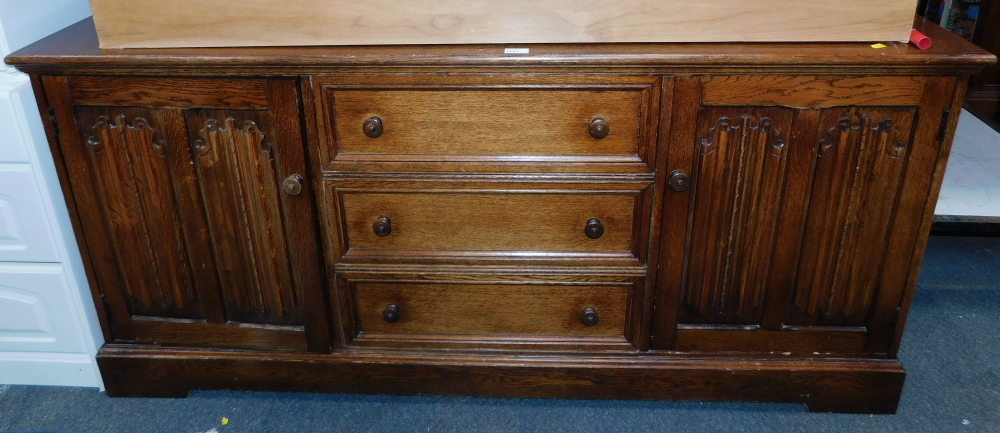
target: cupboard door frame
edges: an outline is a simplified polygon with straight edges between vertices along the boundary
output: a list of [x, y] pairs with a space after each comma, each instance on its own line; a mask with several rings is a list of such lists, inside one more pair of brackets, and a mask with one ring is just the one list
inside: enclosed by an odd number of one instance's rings
[[[60, 175], [70, 206], [98, 310], [104, 313], [109, 332], [109, 342], [157, 343], [171, 345], [200, 346], [305, 351], [328, 353], [331, 348], [315, 220], [314, 197], [308, 183], [303, 181], [303, 193], [293, 196], [280, 192], [280, 180], [295, 174], [309, 179], [304, 135], [302, 130], [297, 79], [138, 78], [94, 76], [41, 76], [36, 78], [47, 97], [56, 142], [52, 150], [65, 172]], [[299, 294], [297, 323], [291, 325], [267, 323], [236, 323], [226, 318], [216, 259], [205, 245], [186, 245], [187, 252], [200, 258], [189, 262], [203, 311], [200, 318], [133, 317], [124, 293], [125, 283], [113, 246], [114, 241], [101, 206], [101, 192], [88, 159], [84, 137], [78, 132], [77, 107], [98, 111], [132, 107], [165, 117], [169, 125], [159, 125], [170, 142], [177, 144], [162, 151], [170, 154], [168, 188], [173, 194], [171, 210], [177, 213], [185, 241], [203, 240], [213, 247], [216, 242], [208, 228], [203, 192], [194, 167], [197, 149], [189, 139], [189, 130], [194, 127], [185, 122], [185, 111], [195, 109], [248, 111], [269, 118], [278, 144], [274, 161], [277, 197], [282, 227], [287, 236], [287, 258], [278, 260], [287, 263], [294, 290]]]
[[[904, 77], [693, 76], [675, 78], [673, 117], [670, 130], [660, 134], [666, 139], [666, 159], [659, 168], [658, 177], [679, 169], [692, 174], [697, 168], [697, 139], [703, 109], [735, 107], [749, 112], [771, 106], [793, 108], [792, 141], [818, 143], [822, 109], [844, 108], [849, 111], [906, 109], [914, 112], [912, 125], [902, 125], [910, 139], [905, 150], [908, 154], [899, 171], [897, 196], [888, 215], [879, 214], [875, 219], [888, 218], [885, 246], [867, 316], [853, 326], [800, 326], [788, 324], [794, 287], [802, 285], [798, 273], [809, 215], [812, 180], [806, 185], [785, 184], [783, 201], [791, 200], [797, 210], [784, 213], [777, 229], [775, 246], [766, 259], [773, 261], [764, 296], [762, 314], [758, 323], [683, 325], [680, 314], [693, 246], [698, 179], [692, 176], [691, 187], [683, 192], [666, 191], [664, 199], [651, 345], [652, 349], [715, 352], [780, 352], [853, 354], [857, 356], [894, 357], [903, 318], [913, 291], [934, 202], [944, 172], [939, 159], [951, 145], [940, 132], [946, 110], [955, 108], [954, 96], [962, 93], [956, 77]], [[815, 163], [804, 160], [810, 156], [800, 150], [786, 170], [815, 170]], [[814, 173], [799, 172], [814, 180]]]

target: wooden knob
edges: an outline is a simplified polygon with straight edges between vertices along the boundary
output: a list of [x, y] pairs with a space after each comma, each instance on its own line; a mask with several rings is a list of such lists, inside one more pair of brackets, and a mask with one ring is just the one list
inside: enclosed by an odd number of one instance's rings
[[671, 174], [668, 181], [668, 185], [670, 189], [677, 192], [681, 192], [687, 190], [690, 186], [690, 179], [688, 175], [681, 170], [674, 170]]
[[365, 135], [371, 138], [376, 138], [383, 134], [383, 123], [382, 119], [376, 116], [374, 116], [365, 120], [363, 124], [363, 131]]
[[389, 235], [392, 231], [390, 218], [387, 216], [379, 216], [373, 225], [373, 230], [376, 235], [380, 237], [384, 237]]
[[602, 118], [594, 118], [590, 123], [589, 128], [589, 132], [592, 137], [596, 139], [602, 139], [609, 135], [610, 130], [608, 122]]
[[385, 321], [389, 323], [395, 323], [399, 321], [401, 317], [400, 314], [400, 307], [396, 304], [388, 304], [382, 312], [382, 316]]
[[587, 223], [585, 227], [585, 232], [586, 236], [592, 239], [597, 239], [601, 237], [604, 233], [604, 227], [600, 220], [596, 218], [591, 218]]
[[286, 194], [294, 196], [298, 195], [302, 192], [304, 180], [302, 176], [297, 174], [292, 174], [282, 181], [282, 189]]
[[583, 311], [581, 319], [582, 322], [585, 326], [590, 327], [597, 325], [599, 322], [599, 316], [595, 307], [591, 306], [587, 306]]

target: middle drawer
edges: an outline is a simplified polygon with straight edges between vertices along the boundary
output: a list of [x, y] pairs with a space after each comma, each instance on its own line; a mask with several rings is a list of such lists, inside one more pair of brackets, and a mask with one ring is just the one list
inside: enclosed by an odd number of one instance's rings
[[334, 229], [332, 257], [347, 263], [387, 261], [417, 262], [438, 261], [463, 262], [508, 261], [619, 266], [639, 266], [645, 263], [650, 215], [651, 188], [649, 183], [597, 184], [413, 181], [396, 182], [358, 181], [328, 181], [326, 198], [327, 227]]

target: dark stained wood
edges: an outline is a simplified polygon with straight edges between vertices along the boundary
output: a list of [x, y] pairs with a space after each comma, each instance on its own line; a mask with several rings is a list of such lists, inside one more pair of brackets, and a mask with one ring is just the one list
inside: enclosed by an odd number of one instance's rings
[[[179, 95], [174, 101], [190, 98], [192, 104], [209, 101], [227, 99], [211, 80], [184, 80], [184, 92], [177, 90], [178, 83], [167, 79], [162, 89], [151, 82], [129, 102], [112, 95], [102, 100], [87, 94], [99, 94], [106, 81], [45, 79], [47, 89], [68, 96], [53, 107], [62, 129], [63, 151], [74, 152], [77, 180], [71, 181], [77, 201], [86, 201], [90, 210], [80, 219], [89, 249], [100, 251], [99, 275], [92, 282], [100, 292], [100, 308], [106, 311], [113, 341], [178, 341], [186, 331], [201, 345], [266, 348], [267, 341], [276, 349], [299, 349], [300, 344], [292, 344], [246, 324], [300, 326], [311, 324], [306, 331], [312, 351], [329, 352], [328, 317], [321, 282], [310, 196], [294, 196], [281, 192], [281, 179], [292, 173], [307, 174], [294, 80], [256, 80], [266, 103], [249, 103], [251, 110], [215, 110], [194, 105], [180, 108], [160, 108], [161, 95]], [[150, 317], [156, 321], [155, 328], [133, 321], [131, 317]], [[84, 101], [74, 100], [69, 82], [73, 81]], [[267, 335], [253, 337], [257, 330]], [[247, 99], [227, 98], [238, 103]], [[269, 111], [252, 109], [271, 106]]]
[[[288, 258], [291, 267], [293, 281], [301, 297], [306, 329], [309, 351], [326, 353], [330, 351], [332, 343], [330, 333], [328, 302], [325, 275], [321, 265], [322, 261], [318, 244], [318, 216], [315, 210], [318, 190], [304, 185], [306, 193], [295, 196], [285, 195], [278, 199], [282, 210], [282, 222], [288, 244]], [[303, 147], [306, 143], [303, 135], [301, 118], [308, 111], [301, 108], [301, 99], [297, 91], [299, 87], [295, 80], [271, 78], [267, 82], [267, 87], [270, 113], [275, 122], [275, 136], [283, 146], [277, 150], [279, 157], [276, 163], [278, 179], [283, 179], [296, 174], [310, 179], [314, 173], [309, 167], [309, 160]]]
[[[402, 282], [358, 281], [351, 284], [352, 296], [356, 302], [358, 329], [360, 333], [411, 334], [456, 334], [503, 335], [515, 340], [520, 335], [540, 335], [625, 336], [629, 291], [628, 286], [573, 285], [569, 286], [518, 284], [479, 284]], [[581, 318], [586, 307], [596, 307], [600, 315], [599, 326], [585, 326]], [[400, 318], [397, 322], [390, 323], [383, 319], [383, 311], [390, 303], [398, 307]]]
[[288, 256], [287, 236], [283, 228], [279, 199], [281, 178], [277, 175], [274, 164], [278, 157], [276, 148], [283, 149], [285, 143], [275, 143], [273, 120], [254, 111], [224, 111], [199, 109], [185, 111], [190, 139], [195, 155], [194, 162], [211, 233], [212, 247], [218, 267], [227, 317], [232, 321], [278, 324], [295, 324], [301, 322], [299, 305], [303, 302], [293, 283]]
[[879, 106], [900, 106], [915, 105], [919, 102], [923, 87], [923, 77], [886, 77], [874, 82], [868, 77], [769, 76], [708, 76], [703, 78], [704, 97], [703, 104], [707, 106], [779, 106], [801, 108], [819, 108], [850, 105]]
[[[885, 265], [880, 282], [882, 289], [874, 304], [878, 306], [867, 324], [873, 332], [866, 345], [873, 350], [885, 350], [893, 357], [897, 352], [925, 250], [935, 208], [960, 111], [962, 98], [968, 86], [967, 78], [937, 77], [925, 83], [925, 92], [922, 108], [925, 114], [916, 125], [914, 148], [903, 179], [904, 189], [898, 202], [896, 214], [912, 216], [906, 222], [893, 223], [887, 247]], [[942, 118], [946, 109], [952, 113], [942, 128]], [[898, 317], [893, 317], [897, 306], [900, 310]], [[891, 326], [895, 319], [897, 326]]]
[[852, 108], [830, 108], [821, 111], [819, 121], [820, 138], [816, 145], [815, 169], [812, 180], [813, 185], [792, 304], [786, 323], [792, 325], [829, 325], [858, 326], [864, 324], [878, 287], [891, 223], [900, 219], [901, 215], [893, 212], [901, 190], [903, 169], [915, 144], [911, 140], [912, 123], [915, 115], [914, 109]]
[[[75, 103], [82, 105], [102, 105], [121, 106], [136, 105], [166, 108], [186, 108], [191, 107], [229, 109], [268, 109], [268, 97], [264, 80], [217, 80], [207, 81], [198, 79], [122, 77], [96, 76], [69, 76], [69, 83]], [[226, 92], [219, 91], [226, 88]]]
[[788, 328], [776, 331], [764, 330], [753, 327], [738, 329], [728, 329], [717, 327], [682, 327], [678, 332], [676, 350], [688, 352], [729, 353], [764, 353], [779, 354], [791, 357], [847, 357], [858, 356], [863, 353], [866, 335], [863, 328]]
[[[651, 193], [648, 183], [612, 184], [607, 183], [577, 184], [510, 182], [435, 181], [431, 182], [402, 179], [381, 179], [370, 175], [361, 180], [335, 180], [329, 177], [326, 186], [328, 204], [327, 229], [341, 232], [342, 244], [334, 259], [347, 262], [378, 260], [487, 260], [603, 262], [610, 264], [638, 265], [644, 263], [638, 247], [647, 237], [649, 220], [647, 203]], [[587, 235], [586, 228], [591, 218], [598, 218], [605, 231], [595, 240]]]
[[[684, 140], [692, 144], [693, 162], [668, 165], [672, 171], [690, 169], [691, 193], [683, 182], [668, 193], [666, 200], [691, 194], [692, 200], [686, 228], [675, 236], [663, 236], [661, 249], [678, 254], [674, 260], [661, 263], [679, 270], [659, 274], [657, 294], [665, 319], [678, 312], [677, 323], [719, 326], [701, 329], [698, 341], [660, 347], [681, 350], [727, 350], [727, 345], [759, 341], [762, 348], [782, 346], [768, 339], [740, 340], [737, 335], [791, 335], [789, 325], [803, 333], [790, 338], [797, 347], [808, 347], [810, 326], [864, 327], [872, 317], [885, 318], [877, 327], [868, 327], [862, 339], [841, 349], [886, 354], [886, 346], [871, 343], [886, 330], [898, 304], [876, 302], [888, 293], [901, 293], [884, 282], [891, 227], [903, 225], [900, 219], [920, 212], [898, 213], [897, 199], [906, 189], [902, 173], [917, 142], [913, 140], [915, 105], [926, 106], [927, 91], [920, 78], [920, 97], [915, 101], [912, 89], [894, 99], [868, 101], [878, 106], [830, 106], [831, 102], [843, 97], [848, 105], [856, 101], [858, 94], [837, 95], [838, 88], [827, 89], [824, 100], [801, 99], [793, 90], [776, 93], [785, 103], [763, 99], [769, 79], [715, 77], [701, 80], [701, 90], [714, 87], [715, 96], [692, 97], [689, 104], [701, 107], [695, 136], [682, 137], [671, 143], [677, 161], [686, 161], [690, 154], [675, 143]], [[741, 95], [766, 107], [712, 107], [727, 97], [734, 101]], [[811, 99], [815, 80], [803, 76], [807, 94]], [[951, 93], [935, 92], [940, 100], [951, 100]], [[670, 336], [672, 324], [659, 324], [665, 334]], [[675, 295], [681, 294], [679, 307], [670, 307]], [[757, 328], [783, 333], [760, 333]], [[860, 81], [851, 85], [864, 88]]]
[[428, 394], [458, 396], [609, 399], [658, 400], [768, 401], [805, 404], [813, 411], [856, 413], [895, 413], [906, 374], [896, 360], [779, 360], [763, 358], [698, 358], [642, 356], [614, 357], [585, 356], [534, 362], [525, 357], [480, 355], [374, 354], [293, 355], [243, 352], [175, 351], [115, 345], [102, 348], [97, 359], [102, 370], [119, 372], [104, 380], [110, 396], [143, 396], [182, 397], [194, 389], [262, 390], [396, 394]]
[[[397, 170], [434, 171], [454, 171], [458, 167], [472, 167], [481, 171], [484, 165], [493, 165], [497, 171], [510, 171], [513, 166], [527, 166], [521, 171], [536, 171], [545, 166], [555, 171], [589, 171], [609, 169], [650, 172], [656, 125], [658, 82], [654, 77], [552, 77], [538, 78], [508, 77], [487, 79], [482, 77], [316, 77], [316, 92], [321, 101], [317, 108], [323, 153], [329, 162], [323, 166], [325, 170], [362, 170], [392, 166]], [[608, 124], [601, 139], [591, 133], [592, 124], [598, 121]]]
[[[648, 263], [656, 263], [656, 266], [647, 266], [646, 285], [643, 289], [642, 296], [637, 296], [635, 310], [642, 313], [633, 315], [634, 324], [639, 331], [639, 336], [636, 340], [638, 348], [643, 351], [649, 351], [652, 344], [654, 329], [654, 310], [657, 300], [655, 296], [658, 282], [657, 275], [661, 263], [659, 259], [662, 224], [662, 217], [664, 213], [664, 206], [660, 205], [664, 200], [666, 188], [666, 176], [660, 175], [655, 178], [653, 188], [652, 210], [650, 214], [650, 234], [646, 243]], [[657, 172], [662, 173], [668, 172], [666, 152], [669, 146], [665, 145], [670, 137], [667, 132], [672, 130], [672, 115], [674, 111], [674, 77], [661, 77], [661, 95], [659, 115], [659, 127], [661, 131], [656, 138], [655, 168]]]
[[87, 154], [97, 190], [92, 192], [103, 202], [100, 209], [124, 284], [124, 294], [131, 314], [181, 318], [202, 318], [182, 233], [180, 216], [174, 207], [174, 193], [170, 181], [167, 151], [175, 143], [167, 143], [165, 135], [166, 118], [178, 115], [170, 111], [156, 111], [139, 108], [109, 107], [78, 107], [79, 132]]
[[[654, 349], [667, 350], [675, 346], [683, 278], [686, 274], [689, 239], [693, 198], [693, 190], [689, 188], [680, 192], [671, 191], [663, 193], [660, 240], [658, 245], [660, 257], [657, 262], [656, 282], [650, 347]], [[670, 131], [661, 135], [658, 158], [661, 162], [658, 179], [665, 179], [664, 173], [678, 170], [691, 173], [694, 167], [694, 154], [692, 146], [678, 145], [674, 143], [694, 143], [696, 139], [699, 113], [702, 97], [700, 80], [696, 77], [679, 77], [674, 80], [673, 110]], [[659, 181], [661, 191], [665, 182]]]
[[213, 388], [537, 397], [740, 400], [806, 403], [812, 410], [893, 412], [905, 377], [896, 357], [968, 75], [995, 59], [954, 36], [918, 20], [916, 24], [936, 41], [928, 52], [897, 44], [879, 50], [867, 44], [628, 44], [531, 46], [527, 56], [506, 56], [499, 46], [351, 47], [124, 50], [99, 50], [87, 20], [7, 58], [31, 75], [107, 339], [98, 360], [111, 395], [183, 395], [192, 389]]
[[783, 330], [788, 302], [795, 284], [801, 249], [801, 241], [807, 220], [805, 211], [788, 211], [806, 209], [809, 203], [812, 184], [804, 179], [813, 179], [815, 167], [815, 145], [818, 141], [819, 129], [818, 125], [820, 110], [796, 110], [792, 123], [796, 126], [792, 132], [788, 150], [788, 171], [786, 177], [792, 181], [785, 181], [780, 208], [784, 210], [778, 218], [777, 235], [771, 261], [771, 267], [766, 285], [768, 289], [759, 326], [764, 330], [775, 331]]
[[384, 74], [408, 69], [411, 74], [436, 75], [445, 64], [455, 72], [543, 69], [554, 72], [587, 64], [593, 71], [635, 74], [689, 74], [706, 73], [726, 75], [754, 73], [769, 69], [780, 74], [852, 74], [933, 75], [943, 73], [970, 74], [995, 61], [995, 57], [934, 24], [918, 18], [913, 26], [933, 39], [935, 44], [927, 51], [904, 43], [889, 43], [886, 49], [873, 49], [870, 44], [858, 43], [626, 44], [529, 44], [530, 55], [504, 55], [505, 45], [361, 46], [225, 48], [100, 49], [92, 20], [88, 18], [54, 35], [16, 52], [5, 60], [10, 64], [35, 72], [53, 73], [82, 67], [92, 73], [162, 75], [209, 75], [328, 74], [335, 69], [361, 75]]
[[305, 333], [302, 327], [257, 325], [220, 324], [186, 320], [134, 317], [133, 324], [137, 342], [148, 344], [168, 346], [234, 348], [269, 350], [282, 350], [303, 352], [307, 350]]
[[[359, 159], [363, 155], [381, 155], [381, 159], [406, 158], [435, 160], [479, 157], [556, 159], [584, 155], [617, 156], [626, 161], [640, 159], [639, 150], [640, 137], [649, 120], [639, 117], [643, 107], [643, 92], [650, 89], [649, 77], [645, 83], [628, 84], [608, 83], [563, 84], [547, 88], [542, 82], [517, 88], [515, 84], [501, 83], [494, 89], [487, 84], [468, 85], [463, 83], [432, 85], [407, 84], [394, 88], [391, 83], [375, 84], [369, 87], [333, 85], [328, 80], [321, 81], [322, 91], [329, 104], [329, 122], [334, 125], [333, 141], [336, 147], [335, 158]], [[601, 119], [611, 127], [601, 140], [591, 136], [590, 130], [593, 119]], [[381, 132], [373, 137], [363, 125], [372, 118], [381, 119]]]
[[694, 201], [691, 217], [691, 246], [688, 251], [685, 275], [682, 285], [682, 306], [680, 323], [759, 324], [767, 288], [767, 277], [771, 267], [781, 209], [782, 193], [786, 177], [793, 113], [790, 108], [704, 108], [700, 114], [692, 176]]

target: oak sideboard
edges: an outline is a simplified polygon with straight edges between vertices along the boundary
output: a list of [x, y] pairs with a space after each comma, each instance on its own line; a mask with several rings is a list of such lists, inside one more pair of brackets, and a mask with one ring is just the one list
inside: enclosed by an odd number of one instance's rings
[[730, 400], [803, 403], [815, 411], [894, 413], [906, 376], [897, 354], [968, 77], [995, 58], [932, 24], [916, 23], [935, 43], [927, 52], [895, 42], [881, 48], [867, 43], [695, 44], [586, 44], [122, 49], [100, 50], [92, 21], [86, 20], [9, 56], [6, 61], [31, 75], [107, 342], [97, 356], [109, 396], [183, 396], [195, 388], [518, 397]]

